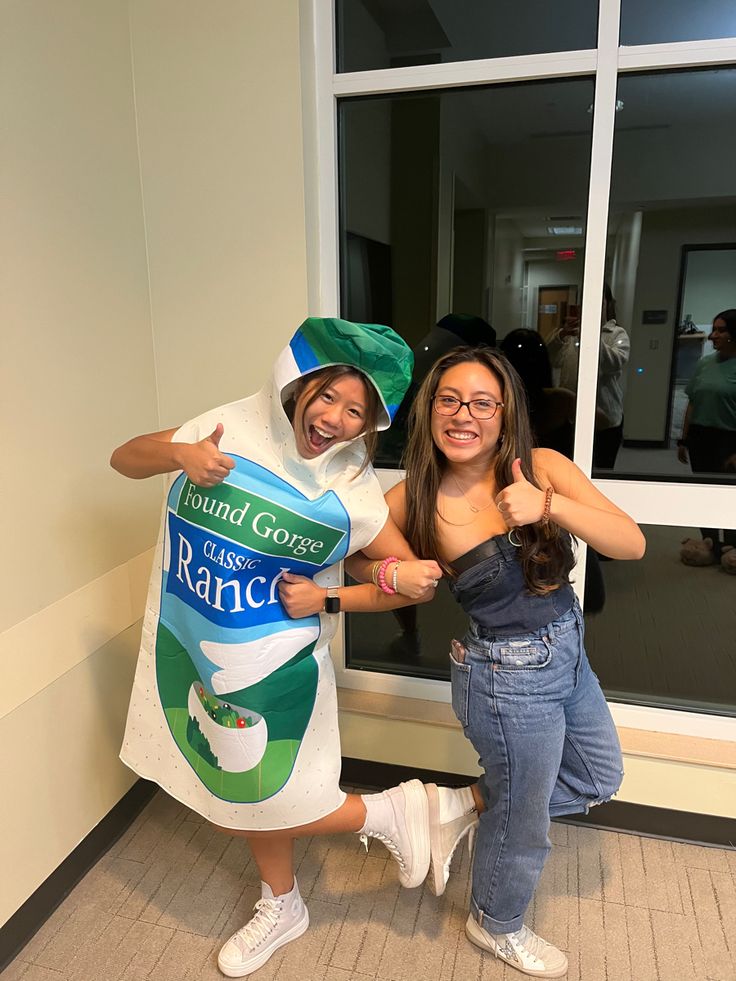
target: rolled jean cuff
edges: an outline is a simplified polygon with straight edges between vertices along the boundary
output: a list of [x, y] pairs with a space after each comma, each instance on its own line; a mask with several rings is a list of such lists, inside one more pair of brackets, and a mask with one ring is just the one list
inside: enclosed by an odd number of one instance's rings
[[474, 896], [471, 895], [470, 910], [472, 916], [476, 923], [479, 923], [486, 932], [496, 934], [502, 934], [513, 933], [521, 929], [524, 922], [524, 918], [523, 914], [509, 921], [503, 921], [495, 919], [481, 910], [476, 901]]
[[588, 813], [590, 808], [610, 801], [615, 796], [615, 792], [605, 797], [589, 797], [582, 795], [576, 798], [567, 801], [555, 803], [550, 803], [549, 812], [551, 818], [560, 817], [573, 814], [582, 813]]

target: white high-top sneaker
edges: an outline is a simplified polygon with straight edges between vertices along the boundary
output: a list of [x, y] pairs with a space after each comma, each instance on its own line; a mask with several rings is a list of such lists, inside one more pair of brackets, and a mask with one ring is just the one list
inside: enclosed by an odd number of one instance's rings
[[546, 978], [559, 978], [566, 974], [568, 967], [568, 962], [564, 953], [537, 935], [526, 926], [513, 933], [503, 934], [491, 934], [478, 924], [471, 914], [468, 918], [465, 929], [466, 935], [475, 945], [491, 952], [497, 957], [523, 973], [533, 977]]
[[399, 880], [404, 887], [411, 888], [421, 885], [427, 874], [430, 859], [427, 797], [424, 786], [420, 781], [415, 779], [401, 784], [382, 793], [362, 796], [366, 809], [366, 822], [358, 833], [367, 850], [369, 837], [375, 838], [385, 845], [399, 866]]
[[474, 798], [470, 787], [456, 789], [427, 784], [426, 789], [428, 805], [430, 844], [430, 868], [427, 882], [430, 890], [436, 896], [442, 895], [447, 885], [452, 857], [462, 840], [468, 835], [471, 849], [478, 822], [478, 815]]
[[218, 957], [218, 966], [221, 972], [229, 977], [243, 977], [256, 971], [282, 946], [302, 935], [308, 929], [309, 917], [307, 909], [300, 895], [296, 879], [291, 892], [275, 897], [267, 883], [262, 883], [262, 898], [255, 903], [255, 915], [224, 944]]

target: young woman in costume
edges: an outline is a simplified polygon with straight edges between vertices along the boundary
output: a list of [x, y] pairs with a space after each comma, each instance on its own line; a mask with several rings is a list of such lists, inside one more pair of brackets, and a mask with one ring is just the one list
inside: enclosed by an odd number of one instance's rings
[[[340, 607], [336, 563], [360, 548], [375, 557], [412, 555], [392, 523], [369, 458], [376, 431], [388, 427], [411, 377], [412, 354], [390, 328], [310, 317], [275, 362], [272, 382], [256, 395], [212, 410], [178, 428], [137, 437], [115, 450], [110, 464], [132, 479], [170, 473], [121, 758], [130, 767], [223, 830], [246, 836], [262, 876], [262, 895], [253, 918], [224, 945], [217, 961], [224, 974], [235, 978], [255, 972], [279, 947], [305, 932], [310, 921], [294, 875], [293, 838], [348, 830], [381, 840], [397, 861], [401, 884], [413, 888], [425, 879], [429, 862], [426, 792], [417, 780], [376, 795], [345, 794], [338, 785], [341, 764], [334, 675], [328, 649]], [[316, 576], [323, 602], [296, 625], [284, 612], [278, 584], [292, 573]], [[412, 563], [401, 576], [401, 589], [414, 599], [431, 595], [441, 571], [434, 561]], [[343, 609], [389, 609], [393, 602], [370, 585], [355, 589]]]

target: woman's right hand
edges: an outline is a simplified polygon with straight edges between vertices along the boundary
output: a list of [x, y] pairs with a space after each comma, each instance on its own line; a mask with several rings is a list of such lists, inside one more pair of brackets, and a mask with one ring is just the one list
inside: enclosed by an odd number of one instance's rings
[[443, 574], [439, 564], [433, 560], [409, 560], [399, 562], [396, 581], [399, 593], [412, 599], [419, 599], [430, 589], [435, 589]]
[[219, 422], [214, 431], [207, 437], [197, 443], [189, 444], [178, 444], [178, 450], [180, 457], [181, 468], [193, 483], [201, 487], [208, 488], [213, 487], [221, 483], [235, 466], [235, 460], [220, 451], [219, 443], [224, 431], [223, 425]]

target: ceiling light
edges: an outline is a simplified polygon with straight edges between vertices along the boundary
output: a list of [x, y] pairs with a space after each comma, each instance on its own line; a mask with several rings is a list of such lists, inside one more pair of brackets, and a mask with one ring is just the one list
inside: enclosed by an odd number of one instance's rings
[[580, 226], [574, 226], [570, 225], [564, 226], [556, 226], [547, 226], [547, 231], [549, 235], [561, 236], [564, 235], [582, 235], [584, 229]]

